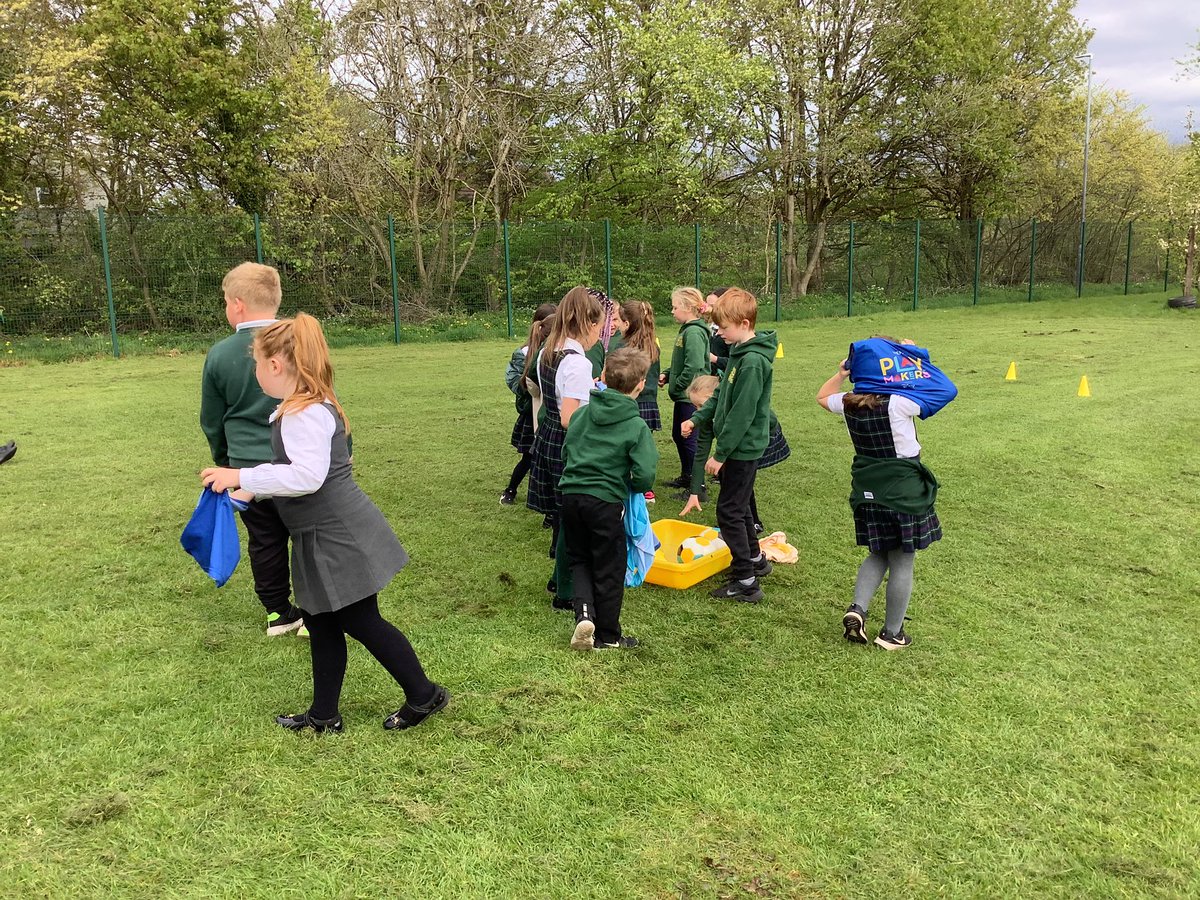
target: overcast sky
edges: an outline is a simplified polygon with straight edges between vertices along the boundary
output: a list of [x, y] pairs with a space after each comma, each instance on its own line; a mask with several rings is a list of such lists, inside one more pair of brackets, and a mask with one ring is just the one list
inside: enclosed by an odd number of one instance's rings
[[1200, 125], [1200, 79], [1180, 78], [1180, 67], [1176, 61], [1193, 53], [1188, 49], [1200, 40], [1200, 3], [1195, 0], [1076, 0], [1075, 17], [1095, 31], [1089, 49], [1093, 54], [1093, 84], [1127, 92], [1135, 103], [1145, 105], [1153, 127], [1168, 134], [1172, 142], [1183, 142], [1186, 113], [1192, 107]]

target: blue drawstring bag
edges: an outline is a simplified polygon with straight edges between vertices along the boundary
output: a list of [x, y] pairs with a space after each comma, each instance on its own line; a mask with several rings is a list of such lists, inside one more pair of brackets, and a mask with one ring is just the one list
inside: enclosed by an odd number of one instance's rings
[[218, 587], [223, 586], [232, 575], [240, 559], [240, 543], [234, 515], [234, 504], [227, 492], [216, 493], [206, 486], [200, 496], [196, 507], [180, 538], [183, 549], [196, 560], [207, 575], [213, 579]]
[[943, 372], [931, 363], [928, 349], [902, 344], [883, 338], [875, 337], [851, 343], [847, 359], [847, 366], [856, 393], [896, 394], [906, 396], [921, 406], [920, 419], [926, 419], [939, 411], [957, 396], [957, 388]]
[[642, 584], [654, 560], [655, 553], [660, 545], [650, 523], [647, 504], [642, 493], [631, 493], [627, 498], [624, 505], [624, 526], [626, 534], [627, 554], [627, 567], [625, 577], [625, 587], [636, 587]]

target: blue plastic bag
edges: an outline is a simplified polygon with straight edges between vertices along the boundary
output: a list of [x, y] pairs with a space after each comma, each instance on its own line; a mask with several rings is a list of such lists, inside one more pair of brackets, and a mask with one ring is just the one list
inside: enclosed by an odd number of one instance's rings
[[920, 418], [924, 420], [939, 411], [957, 396], [957, 388], [943, 372], [931, 363], [928, 349], [876, 337], [851, 343], [847, 359], [847, 366], [856, 393], [896, 394], [906, 396], [921, 406]]
[[624, 528], [626, 533], [627, 553], [627, 567], [625, 578], [625, 587], [636, 587], [641, 585], [653, 563], [655, 553], [660, 545], [650, 523], [647, 504], [642, 493], [630, 493], [625, 502]]
[[208, 576], [212, 578], [218, 587], [223, 586], [232, 575], [240, 559], [240, 543], [234, 515], [234, 506], [227, 492], [216, 493], [206, 486], [200, 496], [196, 507], [180, 538], [180, 542], [184, 550], [195, 559]]

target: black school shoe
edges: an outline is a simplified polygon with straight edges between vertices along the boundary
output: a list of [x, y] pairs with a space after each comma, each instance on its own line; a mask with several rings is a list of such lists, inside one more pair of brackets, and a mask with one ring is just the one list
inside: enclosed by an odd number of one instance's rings
[[765, 597], [756, 577], [749, 585], [743, 585], [739, 580], [733, 580], [722, 587], [711, 592], [710, 596], [714, 599], [731, 599], [748, 603], [757, 603]]
[[433, 697], [425, 704], [417, 706], [407, 703], [384, 720], [383, 727], [387, 730], [401, 730], [414, 727], [418, 725], [431, 715], [445, 708], [450, 700], [450, 696], [447, 690], [442, 686], [435, 684]]
[[282, 715], [275, 717], [276, 724], [289, 730], [298, 731], [309, 729], [319, 733], [329, 732], [338, 733], [343, 732], [343, 720], [340, 715], [327, 719], [318, 719], [307, 713], [302, 714]]
[[516, 497], [516, 491], [505, 489], [500, 496], [500, 505], [509, 506], [514, 505]]
[[574, 612], [574, 604], [573, 600], [561, 598], [555, 595], [552, 601], [552, 609], [556, 611], [569, 611]]
[[691, 481], [691, 477], [682, 475], [665, 483], [667, 487], [676, 488], [690, 488]]
[[8, 443], [0, 447], [0, 464], [6, 462], [14, 456], [17, 450], [17, 447], [14, 441], [9, 441]]
[[864, 645], [869, 643], [865, 631], [865, 613], [856, 605], [850, 605], [843, 617], [842, 622], [844, 630], [844, 636], [847, 641]]

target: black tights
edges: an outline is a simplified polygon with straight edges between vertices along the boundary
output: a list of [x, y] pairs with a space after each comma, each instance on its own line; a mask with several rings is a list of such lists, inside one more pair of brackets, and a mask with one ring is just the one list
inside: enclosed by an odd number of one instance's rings
[[532, 466], [533, 458], [531, 452], [525, 452], [522, 456], [514, 468], [508, 485], [507, 492], [514, 494]]
[[305, 624], [309, 630], [313, 677], [313, 702], [309, 712], [314, 718], [329, 719], [337, 716], [340, 695], [347, 662], [346, 634], [362, 644], [401, 686], [409, 705], [421, 705], [429, 701], [435, 690], [433, 683], [427, 678], [411, 645], [402, 632], [381, 617], [377, 603], [378, 596], [374, 594], [347, 607], [328, 613], [316, 614], [304, 613]]

